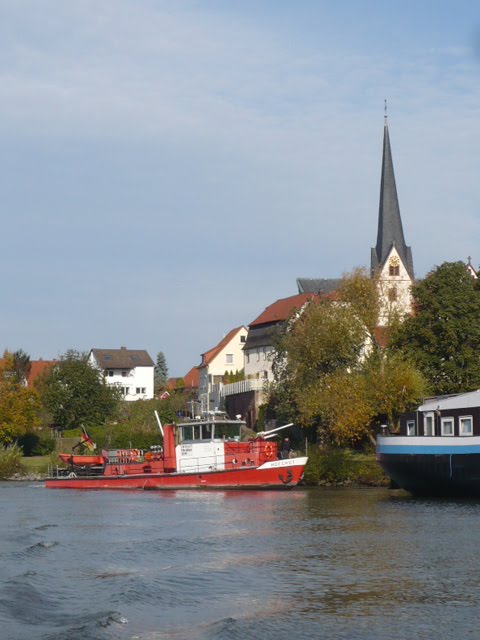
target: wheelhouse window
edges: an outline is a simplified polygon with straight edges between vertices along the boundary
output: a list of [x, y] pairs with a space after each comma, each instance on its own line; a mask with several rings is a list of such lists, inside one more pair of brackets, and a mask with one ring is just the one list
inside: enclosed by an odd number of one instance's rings
[[473, 420], [472, 416], [464, 416], [459, 418], [459, 436], [473, 436]]
[[407, 436], [415, 436], [416, 434], [416, 424], [414, 420], [410, 420], [409, 422], [408, 420], [406, 424], [407, 428]]
[[434, 424], [434, 416], [433, 412], [431, 413], [426, 413], [424, 417], [424, 436], [433, 436], [435, 435]]
[[213, 430], [212, 428], [212, 424], [205, 424], [201, 425], [201, 439], [204, 440], [211, 440], [212, 438], [212, 434]]
[[226, 423], [224, 424], [220, 424], [216, 423], [214, 426], [214, 439], [230, 440], [234, 440], [238, 441], [240, 438], [240, 432], [238, 424], [230, 424]]
[[446, 418], [441, 418], [441, 435], [444, 436], [453, 436], [454, 434], [454, 421], [453, 417], [444, 417]]
[[212, 424], [205, 424], [201, 425], [197, 424], [193, 424], [191, 425], [186, 425], [182, 426], [181, 431], [181, 442], [187, 442], [203, 440], [211, 440], [212, 436]]

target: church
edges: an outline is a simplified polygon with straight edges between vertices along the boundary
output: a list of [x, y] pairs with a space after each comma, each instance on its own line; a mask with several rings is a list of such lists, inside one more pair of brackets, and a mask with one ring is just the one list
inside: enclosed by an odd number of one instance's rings
[[[384, 126], [383, 149], [378, 220], [378, 226], [376, 246], [371, 249], [371, 276], [377, 279], [380, 296], [380, 309], [379, 326], [386, 326], [389, 316], [394, 312], [402, 317], [411, 312], [411, 286], [414, 281], [414, 271], [411, 247], [406, 245], [398, 199], [390, 142], [387, 116], [385, 115]], [[313, 293], [322, 295], [333, 292], [339, 285], [341, 279], [323, 279], [297, 278], [298, 293]]]

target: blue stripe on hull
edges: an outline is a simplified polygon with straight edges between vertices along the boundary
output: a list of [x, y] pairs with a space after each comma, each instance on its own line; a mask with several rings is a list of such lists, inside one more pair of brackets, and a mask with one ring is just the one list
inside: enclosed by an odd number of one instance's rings
[[408, 455], [435, 455], [480, 454], [480, 445], [451, 446], [445, 445], [390, 445], [382, 444], [377, 446], [377, 453], [382, 454], [388, 454], [393, 455], [397, 454]]

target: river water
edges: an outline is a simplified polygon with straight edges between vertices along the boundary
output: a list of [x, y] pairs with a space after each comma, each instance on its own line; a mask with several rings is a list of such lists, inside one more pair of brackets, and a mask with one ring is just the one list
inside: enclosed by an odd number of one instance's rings
[[477, 638], [480, 615], [480, 565], [477, 542], [480, 502], [416, 500], [384, 489], [325, 488], [296, 490], [289, 492], [94, 492], [46, 490], [41, 484], [0, 483], [0, 640], [117, 640], [203, 639], [386, 639]]

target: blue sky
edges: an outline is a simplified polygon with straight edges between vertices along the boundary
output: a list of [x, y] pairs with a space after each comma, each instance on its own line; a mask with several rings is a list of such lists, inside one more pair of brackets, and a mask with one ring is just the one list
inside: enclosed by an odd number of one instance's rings
[[273, 300], [296, 293], [296, 277], [335, 277], [358, 266], [367, 266], [376, 235], [383, 126], [383, 100], [387, 98], [392, 149], [406, 241], [412, 246], [416, 274], [420, 277], [442, 261], [471, 258], [480, 265], [479, 187], [480, 107], [480, 8], [470, 1], [336, 2], [274, 0], [211, 1], [165, 0], [0, 0], [0, 149], [2, 236], [0, 259], [1, 308], [0, 335], [4, 348], [25, 350], [34, 358], [53, 358], [71, 348], [146, 348], [153, 357], [162, 349], [172, 375], [183, 375], [233, 327], [249, 323]]

